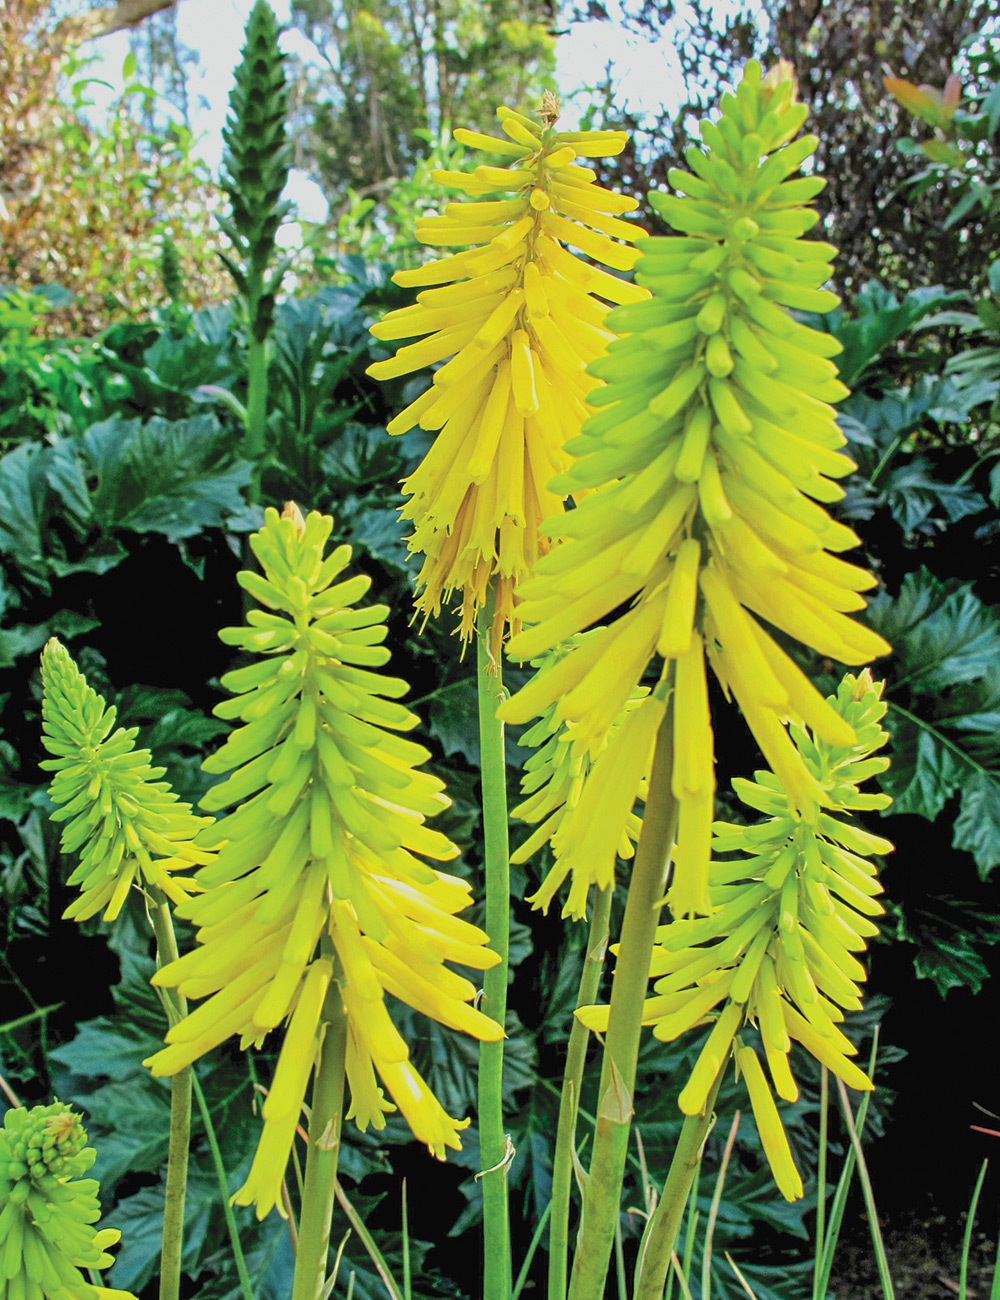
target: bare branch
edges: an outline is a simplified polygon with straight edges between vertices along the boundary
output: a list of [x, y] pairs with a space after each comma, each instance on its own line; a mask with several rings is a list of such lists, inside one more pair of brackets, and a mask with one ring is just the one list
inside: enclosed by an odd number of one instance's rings
[[56, 45], [63, 48], [106, 36], [115, 32], [137, 26], [147, 18], [156, 13], [173, 7], [179, 0], [120, 0], [114, 5], [95, 8], [62, 20], [56, 27], [53, 34]]

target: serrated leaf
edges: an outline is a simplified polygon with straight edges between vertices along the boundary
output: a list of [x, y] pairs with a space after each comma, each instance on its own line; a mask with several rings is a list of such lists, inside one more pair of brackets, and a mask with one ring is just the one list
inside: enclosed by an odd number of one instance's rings
[[1000, 863], [1000, 774], [989, 773], [981, 768], [964, 776], [961, 785], [961, 807], [953, 826], [953, 846], [967, 851], [973, 855], [981, 876], [985, 878], [991, 869]]
[[893, 744], [893, 762], [880, 781], [895, 800], [886, 815], [913, 812], [933, 820], [940, 815], [948, 799], [957, 794], [960, 808], [953, 824], [953, 846], [971, 853], [982, 878], [1000, 863], [1000, 642], [1000, 615], [980, 602], [969, 584], [943, 583], [925, 570], [907, 575], [895, 600], [883, 592], [869, 604], [870, 622], [893, 643], [896, 663], [888, 678], [888, 722]]
[[105, 529], [124, 528], [137, 532], [160, 532], [173, 542], [196, 535], [210, 527], [222, 527], [229, 515], [240, 512], [245, 505], [242, 491], [250, 480], [251, 468], [247, 462], [232, 459], [231, 439], [211, 415], [199, 415], [186, 420], [170, 421], [155, 417], [147, 423], [114, 418], [89, 428], [78, 448], [87, 472], [98, 480], [92, 494], [93, 515]]
[[902, 678], [914, 689], [925, 691], [943, 690], [958, 683], [979, 680], [989, 671], [1000, 648], [1000, 619], [981, 604], [970, 585], [941, 581], [923, 567], [919, 572], [909, 574], [904, 578], [898, 597], [892, 598], [882, 592], [870, 602], [868, 613], [869, 622], [892, 644], [900, 669], [895, 680]]
[[[166, 1181], [161, 1180], [158, 1184], [121, 1199], [107, 1217], [107, 1224], [119, 1230], [122, 1235], [113, 1266], [106, 1276], [115, 1288], [138, 1292], [156, 1272], [161, 1254]], [[205, 1173], [190, 1167], [186, 1186], [182, 1266], [185, 1272], [194, 1274], [208, 1231], [211, 1216], [217, 1205], [219, 1194], [218, 1181]]]
[[437, 689], [424, 707], [429, 732], [441, 745], [445, 756], [460, 754], [474, 767], [479, 767], [480, 755], [477, 688], [474, 678], [464, 677]]

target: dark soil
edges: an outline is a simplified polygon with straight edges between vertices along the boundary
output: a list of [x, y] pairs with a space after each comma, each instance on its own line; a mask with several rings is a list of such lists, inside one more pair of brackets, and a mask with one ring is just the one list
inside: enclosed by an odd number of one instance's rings
[[[897, 1211], [881, 1225], [896, 1300], [948, 1300], [959, 1295], [961, 1250], [966, 1215], [955, 1217], [937, 1212], [929, 1203], [908, 1214]], [[831, 1294], [838, 1300], [881, 1300], [883, 1295], [865, 1211], [860, 1203], [850, 1209], [845, 1219], [831, 1283]], [[969, 1300], [989, 1300], [997, 1238], [987, 1230], [994, 1215], [978, 1213], [970, 1251], [966, 1294]]]

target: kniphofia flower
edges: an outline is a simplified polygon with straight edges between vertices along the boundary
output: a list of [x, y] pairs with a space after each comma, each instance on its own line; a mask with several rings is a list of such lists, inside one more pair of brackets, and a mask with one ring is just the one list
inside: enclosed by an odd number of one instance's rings
[[206, 1001], [167, 1033], [167, 1046], [146, 1062], [157, 1075], [173, 1074], [231, 1036], [256, 1045], [283, 1022], [287, 1025], [275, 1075], [263, 1108], [264, 1128], [250, 1174], [235, 1198], [264, 1216], [277, 1203], [294, 1135], [321, 1040], [324, 1002], [331, 980], [337, 980], [347, 1021], [346, 1071], [357, 1128], [382, 1128], [393, 1105], [383, 1095], [379, 1079], [419, 1140], [441, 1159], [468, 1122], [449, 1117], [409, 1060], [409, 1050], [385, 1007], [386, 992], [441, 1023], [485, 1040], [501, 1038], [502, 1028], [471, 1006], [476, 986], [450, 969], [446, 961], [482, 970], [497, 963], [483, 932], [457, 916], [471, 901], [468, 884], [425, 863], [454, 859], [456, 846], [424, 822], [450, 804], [438, 779], [421, 770], [429, 751], [403, 736], [419, 719], [399, 702], [407, 684], [377, 671], [387, 662], [385, 605], [357, 606], [371, 581], [363, 575], [343, 576], [352, 548], [343, 545], [323, 557], [333, 519], [288, 507], [281, 518], [273, 509], [249, 543], [264, 572], [240, 572], [239, 583], [265, 608], [250, 611], [246, 627], [224, 629], [223, 641], [259, 658], [221, 679], [234, 698], [215, 707], [217, 715], [243, 723], [203, 766], [211, 773], [232, 772], [201, 801], [210, 811], [238, 805], [202, 836], [220, 852], [198, 875], [205, 892], [180, 906], [177, 913], [197, 926], [198, 947], [156, 973], [153, 981]]
[[[512, 855], [512, 863], [524, 863], [548, 842], [556, 859], [538, 891], [527, 900], [545, 911], [565, 879], [571, 876], [571, 886], [562, 914], [583, 917], [591, 882], [605, 889], [613, 883], [615, 857], [631, 860], [642, 822], [632, 808], [636, 795], [645, 799], [650, 755], [663, 709], [647, 704], [648, 689], [640, 686], [634, 690], [616, 722], [600, 738], [577, 739], [584, 728], [560, 718], [555, 703], [545, 710], [535, 725], [523, 733], [518, 744], [536, 750], [525, 762], [522, 778], [523, 799], [512, 811], [513, 816], [537, 827]], [[546, 656], [554, 664], [575, 645], [599, 634], [591, 631]], [[609, 807], [628, 789], [627, 807]], [[592, 778], [588, 799], [581, 798]], [[633, 773], [623, 777], [623, 765]]]
[[[853, 743], [839, 746], [795, 724], [790, 731], [802, 764], [823, 794], [824, 811], [813, 826], [796, 816], [796, 792], [787, 790], [777, 772], [758, 771], [755, 781], [733, 780], [738, 798], [767, 817], [751, 826], [715, 822], [713, 848], [728, 857], [712, 862], [709, 872], [710, 916], [676, 921], [659, 929], [651, 966], [655, 992], [644, 1004], [643, 1020], [661, 1040], [670, 1041], [713, 1018], [715, 1022], [678, 1101], [686, 1115], [700, 1114], [731, 1049], [735, 1049], [737, 1065], [745, 1080], [766, 1156], [781, 1192], [790, 1200], [802, 1195], [802, 1184], [758, 1057], [757, 1036], [778, 1097], [793, 1103], [799, 1094], [788, 1060], [793, 1040], [851, 1087], [870, 1091], [872, 1083], [851, 1059], [858, 1051], [838, 1027], [846, 1011], [859, 1010], [866, 971], [857, 956], [879, 932], [874, 919], [885, 911], [876, 898], [883, 890], [869, 856], [891, 852], [893, 845], [853, 822], [852, 812], [886, 808], [889, 796], [859, 792], [859, 784], [888, 768], [889, 759], [873, 756], [889, 739], [879, 724], [885, 713], [881, 687], [866, 670], [858, 677], [846, 676], [828, 706], [853, 732]], [[594, 1007], [578, 1013], [590, 1029], [607, 1027], [608, 1009]]]
[[830, 659], [860, 665], [889, 649], [882, 639], [850, 618], [875, 580], [834, 553], [856, 546], [858, 537], [823, 508], [844, 494], [834, 480], [852, 470], [831, 403], [847, 394], [830, 359], [841, 347], [834, 338], [797, 321], [790, 310], [828, 311], [838, 299], [822, 286], [830, 275], [831, 245], [801, 238], [819, 219], [805, 204], [824, 184], [818, 177], [790, 178], [818, 144], [812, 135], [792, 142], [806, 115], [784, 70], [762, 79], [759, 65], [750, 63], [735, 95], [724, 96], [719, 122], [701, 124], [705, 148], [688, 148], [689, 173], [672, 170], [669, 180], [684, 197], [652, 194], [652, 204], [682, 235], [644, 240], [635, 279], [652, 291], [652, 301], [619, 307], [607, 316], [608, 327], [625, 333], [589, 371], [607, 384], [589, 396], [598, 409], [567, 449], [577, 458], [559, 482], [591, 495], [543, 529], [561, 544], [538, 562], [535, 578], [521, 587], [523, 631], [510, 643], [511, 654], [529, 660], [621, 609], [595, 639], [537, 675], [500, 712], [510, 723], [527, 721], [555, 703], [559, 716], [598, 736], [613, 721], [656, 655], [662, 659], [661, 691], [673, 684], [673, 793], [681, 805], [670, 903], [675, 914], [704, 913], [715, 782], [705, 660], [732, 696], [803, 821], [815, 826], [827, 796], [788, 737], [787, 724], [805, 722], [829, 744], [851, 745], [851, 729], [772, 636], [773, 627]]
[[419, 222], [416, 233], [427, 244], [463, 250], [393, 277], [398, 285], [421, 288], [415, 305], [390, 312], [371, 332], [382, 341], [427, 336], [401, 347], [393, 358], [372, 364], [367, 373], [388, 380], [442, 361], [429, 387], [387, 425], [397, 435], [417, 425], [439, 433], [425, 459], [405, 481], [402, 517], [414, 523], [409, 549], [425, 556], [417, 581], [417, 611], [434, 616], [453, 591], [461, 592], [461, 635], [470, 639], [491, 578], [497, 579], [492, 646], [496, 655], [505, 627], [516, 622], [515, 592], [549, 545], [538, 525], [561, 510], [565, 493], [551, 482], [569, 464], [563, 444], [578, 432], [597, 380], [586, 372], [587, 363], [604, 352], [611, 335], [605, 327], [606, 303], [636, 303], [648, 297], [646, 291], [580, 259], [571, 248], [614, 270], [629, 271], [639, 254], [621, 240], [635, 240], [646, 232], [619, 219], [637, 206], [636, 201], [597, 186], [594, 171], [577, 160], [620, 153], [628, 136], [616, 131], [556, 132], [557, 100], [547, 95], [540, 121], [505, 108], [496, 110], [506, 139], [457, 128], [455, 140], [500, 158], [505, 165], [479, 165], [473, 173], [437, 171], [434, 178], [471, 200], [447, 204], [443, 215]]
[[89, 1147], [79, 1116], [59, 1102], [44, 1106], [8, 1109], [0, 1129], [0, 1298], [10, 1300], [136, 1300], [130, 1293], [92, 1284], [81, 1271], [107, 1268], [114, 1260], [105, 1250], [120, 1240], [120, 1231], [92, 1227], [101, 1217], [97, 1181], [80, 1177], [95, 1163], [96, 1151]]
[[64, 647], [53, 637], [42, 651], [41, 668], [44, 691], [42, 709], [44, 747], [55, 757], [42, 761], [39, 766], [54, 773], [48, 792], [58, 807], [51, 820], [65, 823], [60, 848], [65, 853], [79, 852], [80, 860], [67, 883], [80, 885], [81, 895], [64, 911], [64, 917], [83, 921], [105, 908], [103, 920], [115, 920], [134, 881], [159, 889], [176, 905], [197, 887], [187, 873], [213, 856], [194, 846], [193, 839], [213, 819], [196, 816], [161, 779], [166, 769], [152, 766], [148, 749], [135, 749], [136, 727], [115, 729], [116, 713], [88, 683]]

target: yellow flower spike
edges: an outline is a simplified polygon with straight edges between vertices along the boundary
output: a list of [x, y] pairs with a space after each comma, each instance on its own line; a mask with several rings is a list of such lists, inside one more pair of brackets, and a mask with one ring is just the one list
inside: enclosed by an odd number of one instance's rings
[[571, 248], [615, 270], [630, 271], [639, 253], [629, 245], [647, 232], [619, 218], [638, 204], [598, 187], [594, 171], [575, 160], [619, 153], [628, 138], [621, 132], [557, 133], [558, 103], [545, 98], [540, 121], [498, 108], [503, 139], [458, 128], [453, 134], [460, 143], [507, 160], [507, 166], [481, 165], [474, 173], [436, 172], [436, 180], [469, 196], [417, 225], [418, 238], [431, 245], [464, 250], [393, 277], [397, 284], [419, 288], [416, 305], [391, 312], [371, 330], [380, 341], [428, 337], [404, 344], [392, 359], [373, 363], [367, 373], [386, 380], [441, 361], [431, 386], [386, 426], [393, 435], [417, 426], [440, 432], [436, 443], [402, 487], [409, 498], [401, 513], [414, 526], [408, 549], [425, 557], [417, 581], [416, 611], [425, 617], [438, 614], [453, 592], [461, 592], [460, 634], [468, 641], [491, 577], [498, 587], [491, 651], [497, 657], [506, 628], [517, 629], [516, 593], [551, 544], [539, 531], [542, 520], [561, 512], [566, 490], [556, 493], [548, 484], [568, 463], [563, 444], [578, 433], [598, 381], [586, 374], [586, 363], [602, 355], [612, 335], [604, 325], [608, 304], [641, 303], [649, 292], [586, 263]]
[[[832, 404], [847, 394], [830, 359], [841, 349], [836, 340], [793, 319], [792, 310], [828, 311], [838, 300], [824, 288], [834, 248], [802, 238], [818, 218], [806, 205], [823, 181], [793, 176], [817, 146], [815, 137], [795, 138], [807, 111], [795, 101], [793, 73], [782, 64], [765, 77], [752, 61], [735, 95], [724, 96], [720, 121], [702, 123], [703, 146], [687, 150], [688, 172], [669, 173], [676, 195], [653, 194], [650, 201], [679, 235], [643, 240], [635, 275], [652, 300], [620, 305], [602, 323], [622, 335], [588, 371], [605, 383], [589, 400], [600, 408], [565, 449], [576, 458], [554, 485], [564, 491], [590, 490], [575, 512], [554, 519], [542, 530], [563, 544], [540, 559], [518, 610], [524, 630], [511, 640], [510, 654], [530, 659], [611, 616], [613, 627], [649, 615], [658, 632], [642, 654], [622, 655], [612, 633], [604, 638], [600, 659], [587, 658], [576, 688], [583, 696], [625, 699], [659, 654], [661, 681], [670, 681], [676, 664], [678, 710], [690, 710], [680, 686], [694, 636], [727, 694], [734, 694], [751, 730], [792, 797], [792, 816], [816, 826], [823, 796], [787, 735], [787, 726], [806, 723], [829, 740], [849, 744], [845, 721], [832, 716], [819, 694], [763, 625], [769, 623], [823, 656], [858, 666], [889, 650], [883, 639], [847, 616], [865, 607], [859, 593], [874, 584], [869, 575], [831, 554], [858, 544], [854, 532], [835, 522], [824, 508], [843, 494], [833, 479], [851, 471]], [[677, 915], [705, 907], [706, 805], [703, 780], [698, 788], [678, 788], [680, 823], [671, 906]], [[527, 722], [554, 701], [559, 678], [533, 680], [501, 709], [506, 722]], [[679, 730], [683, 761], [693, 745]], [[575, 649], [560, 673], [571, 677]]]
[[[865, 969], [856, 956], [879, 931], [870, 918], [883, 912], [875, 867], [863, 854], [890, 852], [892, 845], [852, 824], [852, 812], [887, 807], [888, 795], [860, 793], [858, 784], [887, 769], [888, 759], [874, 756], [889, 738], [879, 725], [887, 709], [867, 669], [857, 677], [847, 675], [825, 706], [851, 733], [847, 744], [829, 740], [822, 732], [795, 725], [785, 734], [829, 811], [812, 827], [793, 815], [797, 799], [777, 772], [757, 771], [754, 781], [734, 779], [735, 794], [765, 818], [750, 826], [714, 823], [714, 850], [740, 856], [710, 863], [706, 917], [678, 920], [659, 929], [650, 969], [655, 994], [646, 1000], [643, 1022], [667, 1042], [714, 1015], [715, 1022], [678, 1102], [688, 1115], [700, 1113], [735, 1038], [737, 1063], [747, 1085], [766, 1156], [781, 1192], [790, 1199], [803, 1193], [755, 1047], [738, 1036], [758, 1032], [775, 1092], [785, 1101], [796, 1101], [798, 1091], [789, 1060], [795, 1042], [853, 1088], [870, 1091], [872, 1084], [851, 1058], [857, 1050], [837, 1026], [847, 1012], [860, 1009]], [[577, 1014], [590, 1029], [607, 1029], [608, 1007], [587, 1007]]]
[[212, 774], [230, 773], [202, 801], [215, 811], [238, 805], [200, 835], [208, 848], [198, 881], [204, 892], [186, 900], [178, 912], [197, 927], [198, 948], [159, 970], [153, 981], [204, 1001], [167, 1033], [167, 1045], [146, 1062], [157, 1076], [173, 1074], [231, 1036], [259, 1045], [268, 1030], [286, 1025], [274, 1079], [263, 1108], [264, 1128], [248, 1179], [234, 1199], [264, 1217], [279, 1201], [281, 1183], [324, 1032], [324, 1000], [332, 979], [338, 982], [347, 1023], [346, 1063], [353, 1121], [360, 1127], [384, 1127], [384, 1113], [398, 1107], [417, 1136], [438, 1156], [459, 1145], [457, 1134], [466, 1122], [449, 1118], [408, 1061], [409, 1049], [388, 1015], [387, 992], [425, 1014], [480, 1039], [496, 1040], [503, 1030], [471, 1005], [476, 987], [447, 968], [446, 960], [484, 970], [498, 962], [483, 931], [456, 916], [472, 902], [468, 884], [425, 863], [454, 858], [459, 850], [424, 821], [448, 805], [441, 782], [419, 769], [429, 751], [401, 735], [418, 721], [398, 700], [408, 686], [378, 671], [389, 657], [384, 647], [386, 606], [357, 606], [369, 583], [367, 577], [345, 577], [350, 547], [325, 553], [333, 519], [289, 505], [280, 516], [272, 509], [249, 542], [263, 572], [238, 574], [238, 581], [265, 609], [250, 611], [247, 627], [223, 629], [221, 640], [257, 657], [221, 680], [234, 697], [215, 707], [217, 715], [243, 723], [203, 765]]
[[198, 888], [187, 873], [197, 864], [209, 863], [214, 855], [194, 846], [194, 837], [213, 819], [199, 817], [160, 779], [166, 769], [151, 766], [149, 751], [133, 747], [138, 728], [114, 728], [117, 711], [92, 689], [59, 640], [51, 638], [41, 656], [43, 745], [55, 757], [41, 761], [40, 767], [54, 773], [48, 794], [60, 806], [51, 820], [66, 823], [60, 840], [63, 853], [79, 852], [79, 863], [66, 883], [80, 885], [81, 895], [65, 909], [64, 917], [83, 921], [104, 909], [104, 921], [115, 920], [134, 881], [160, 890], [176, 905]]

